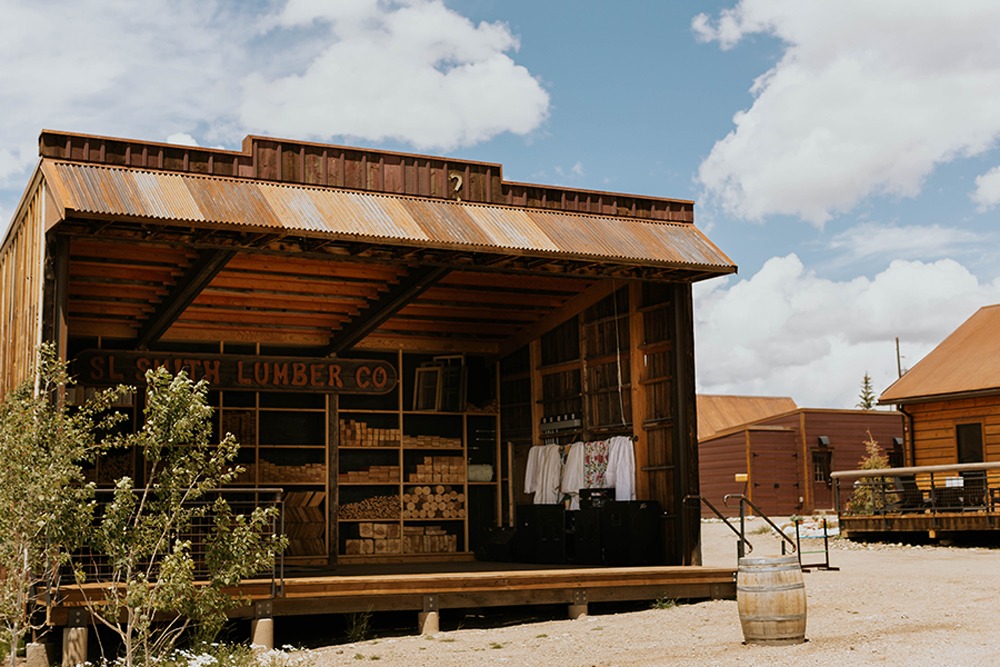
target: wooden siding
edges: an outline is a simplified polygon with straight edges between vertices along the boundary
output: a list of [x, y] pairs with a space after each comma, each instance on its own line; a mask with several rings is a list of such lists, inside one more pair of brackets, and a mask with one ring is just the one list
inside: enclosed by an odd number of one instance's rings
[[689, 201], [503, 181], [501, 164], [381, 151], [253, 136], [245, 137], [241, 152], [51, 131], [41, 133], [39, 153], [43, 157], [137, 168], [231, 177], [241, 177], [303, 185], [328, 186], [365, 191], [613, 216], [688, 223], [693, 222], [693, 202]]
[[[831, 410], [803, 408], [767, 419], [760, 420], [737, 431], [701, 442], [699, 447], [701, 494], [718, 506], [726, 493], [743, 493], [743, 485], [733, 481], [735, 473], [749, 473], [747, 495], [768, 515], [781, 516], [793, 513], [810, 513], [833, 508], [832, 488], [824, 481], [814, 480], [811, 453], [819, 448], [818, 439], [824, 435], [829, 441], [828, 451], [831, 455], [831, 471], [856, 469], [866, 450], [864, 444], [869, 430], [886, 452], [891, 451], [894, 438], [903, 436], [901, 413], [883, 411]], [[739, 509], [734, 505], [727, 513], [734, 516]], [[711, 516], [706, 507], [701, 515]]]
[[23, 203], [18, 215], [13, 222], [0, 252], [0, 398], [22, 381], [29, 377], [33, 371], [37, 346], [41, 343], [41, 320], [44, 280], [44, 218], [45, 188], [37, 187], [32, 190], [29, 199]]
[[[738, 512], [738, 505], [727, 508], [723, 506], [723, 499], [727, 494], [747, 492], [747, 484], [735, 481], [735, 474], [749, 473], [747, 461], [747, 433], [743, 430], [702, 443], [699, 447], [700, 493], [727, 516], [735, 516]], [[714, 516], [709, 508], [703, 505], [701, 513], [705, 518]]]
[[958, 462], [955, 428], [958, 424], [979, 422], [983, 424], [984, 457], [987, 462], [1000, 460], [1000, 397], [984, 397], [932, 402], [907, 406], [907, 411], [913, 415], [916, 459], [913, 465], [942, 465]]

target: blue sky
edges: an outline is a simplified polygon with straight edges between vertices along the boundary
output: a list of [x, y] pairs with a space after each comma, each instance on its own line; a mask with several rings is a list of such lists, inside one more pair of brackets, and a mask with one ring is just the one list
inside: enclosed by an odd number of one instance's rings
[[895, 338], [899, 336], [904, 368], [911, 366], [979, 307], [1000, 301], [997, 231], [1000, 171], [1000, 4], [990, 0], [815, 0], [738, 0], [692, 3], [669, 0], [266, 0], [221, 2], [210, 0], [0, 0], [0, 109], [0, 221], [8, 222], [37, 158], [37, 135], [42, 128], [234, 148], [249, 133], [453, 156], [502, 163], [506, 179], [696, 200], [696, 222], [740, 267], [739, 275], [695, 286], [699, 391], [790, 396], [807, 407], [854, 407], [866, 371], [879, 393], [896, 377]]

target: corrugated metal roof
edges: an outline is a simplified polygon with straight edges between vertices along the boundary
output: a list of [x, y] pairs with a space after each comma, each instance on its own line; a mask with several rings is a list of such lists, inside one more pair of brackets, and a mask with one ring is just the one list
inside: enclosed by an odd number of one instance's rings
[[699, 394], [696, 398], [698, 429], [698, 440], [704, 440], [729, 429], [749, 424], [770, 417], [797, 409], [797, 405], [791, 397], [712, 395]]
[[982, 307], [904, 375], [883, 392], [878, 403], [886, 404], [914, 402], [922, 398], [1000, 390], [1000, 304]]
[[733, 262], [693, 225], [502, 206], [443, 201], [221, 177], [146, 171], [99, 165], [83, 165], [45, 159], [42, 164], [43, 173], [64, 212], [242, 225], [258, 228], [274, 228], [384, 243], [400, 242], [495, 252], [507, 250], [522, 254], [557, 255], [649, 266], [688, 267], [719, 274], [736, 271]]

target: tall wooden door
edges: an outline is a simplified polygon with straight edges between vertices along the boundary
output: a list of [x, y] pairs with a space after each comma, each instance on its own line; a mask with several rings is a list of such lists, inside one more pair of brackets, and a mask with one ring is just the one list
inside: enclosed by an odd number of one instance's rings
[[800, 462], [797, 448], [795, 431], [782, 429], [780, 430], [751, 431], [749, 441], [750, 472], [748, 489], [750, 498], [762, 511], [770, 516], [788, 516], [801, 511], [803, 492], [800, 481]]

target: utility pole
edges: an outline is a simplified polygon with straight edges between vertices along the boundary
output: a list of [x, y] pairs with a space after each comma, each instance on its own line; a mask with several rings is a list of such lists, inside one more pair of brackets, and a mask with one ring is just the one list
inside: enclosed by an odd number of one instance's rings
[[898, 335], [895, 339], [896, 352], [897, 366], [897, 373], [899, 378], [901, 378], [903, 373], [902, 368], [901, 362], [900, 347], [899, 339]]

